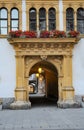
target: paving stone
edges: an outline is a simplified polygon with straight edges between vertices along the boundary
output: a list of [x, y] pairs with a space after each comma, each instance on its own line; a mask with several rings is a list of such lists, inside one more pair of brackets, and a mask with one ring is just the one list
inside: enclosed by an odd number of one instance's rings
[[84, 108], [67, 109], [60, 109], [56, 107], [56, 106], [52, 104], [52, 105], [47, 104], [42, 106], [42, 104], [39, 104], [28, 110], [4, 110], [0, 111], [0, 130], [84, 130]]

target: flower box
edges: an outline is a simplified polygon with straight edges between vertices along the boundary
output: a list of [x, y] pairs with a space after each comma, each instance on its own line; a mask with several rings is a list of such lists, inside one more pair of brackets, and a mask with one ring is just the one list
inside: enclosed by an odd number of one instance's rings
[[43, 30], [45, 31], [40, 31], [39, 37], [38, 36], [38, 32], [30, 31], [24, 31], [19, 30], [15, 31], [10, 31], [8, 37], [8, 38], [67, 38], [65, 37], [73, 38], [77, 37], [79, 34], [79, 32], [77, 31], [70, 31], [66, 33], [67, 32], [56, 30], [49, 31]]

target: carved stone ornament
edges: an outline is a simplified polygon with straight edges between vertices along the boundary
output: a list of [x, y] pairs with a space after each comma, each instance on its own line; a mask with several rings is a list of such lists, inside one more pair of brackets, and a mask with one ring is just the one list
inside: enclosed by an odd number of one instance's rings
[[8, 39], [10, 43], [11, 44], [13, 45], [15, 50], [16, 50], [17, 53], [22, 52], [19, 54], [26, 56], [39, 56], [43, 57], [40, 59], [44, 60], [42, 59], [46, 60], [46, 56], [49, 56], [47, 55], [51, 56], [56, 55], [54, 56], [61, 55], [67, 55], [72, 53], [72, 48], [73, 50], [74, 44], [78, 43], [77, 42], [77, 39], [75, 38], [45, 38], [47, 39], [39, 38], [32, 38], [34, 39], [28, 38], [11, 38], [13, 39]]
[[[17, 70], [16, 75], [17, 79], [15, 92], [16, 100], [16, 101], [20, 101], [19, 100], [28, 102], [29, 97], [28, 86], [29, 85], [28, 82], [29, 75], [34, 73], [35, 71], [36, 73], [37, 68], [35, 68], [36, 70], [33, 70], [32, 67], [38, 63], [45, 63], [44, 65], [46, 65], [46, 62], [47, 62], [47, 68], [50, 70], [52, 68], [54, 74], [54, 70], [56, 70], [55, 76], [57, 76], [58, 80], [58, 88], [59, 92], [58, 93], [59, 97], [58, 97], [59, 99], [57, 103], [58, 103], [58, 107], [65, 107], [62, 105], [67, 105], [69, 104], [65, 104], [68, 100], [73, 102], [74, 100], [73, 101], [74, 90], [70, 88], [72, 88], [73, 84], [72, 83], [72, 51], [74, 46], [77, 42], [77, 39], [75, 38], [37, 38], [11, 38], [13, 39], [8, 39], [10, 44], [13, 45], [14, 48], [17, 56], [19, 56], [20, 57], [16, 57], [16, 72]], [[64, 89], [62, 88], [67, 88], [69, 87], [70, 89]], [[18, 106], [16, 103], [15, 105], [18, 107]], [[46, 60], [48, 60], [47, 61], [43, 61]], [[52, 66], [53, 64], [54, 66], [54, 67]], [[47, 71], [46, 72], [48, 75]], [[25, 96], [20, 96], [23, 95]], [[54, 68], [55, 66], [55, 69]], [[60, 100], [61, 99], [63, 100]], [[62, 102], [59, 102], [60, 101]], [[24, 107], [24, 104], [23, 105]], [[28, 107], [28, 104], [27, 105]]]
[[42, 60], [47, 60], [47, 55], [42, 55], [40, 56]]

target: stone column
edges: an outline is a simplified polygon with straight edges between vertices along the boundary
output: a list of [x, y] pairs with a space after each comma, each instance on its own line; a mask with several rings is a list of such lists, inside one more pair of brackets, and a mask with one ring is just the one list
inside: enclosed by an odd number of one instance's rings
[[75, 10], [74, 15], [74, 30], [77, 30], [77, 12]]
[[10, 105], [10, 108], [13, 109], [27, 109], [31, 107], [31, 104], [28, 100], [28, 96], [27, 89], [24, 84], [24, 79], [25, 81], [24, 76], [24, 56], [16, 56], [16, 82], [15, 97], [15, 102]]
[[56, 30], [59, 30], [59, 11], [57, 11], [56, 14]]
[[66, 11], [64, 9], [63, 14], [63, 23], [64, 25], [63, 30], [66, 31]]
[[37, 8], [37, 17], [36, 15], [37, 19], [37, 31], [39, 31], [39, 10]]
[[10, 32], [10, 21], [11, 23], [10, 16], [10, 11], [8, 11], [8, 32]]
[[49, 25], [48, 20], [48, 10], [46, 10], [46, 29], [48, 32], [49, 28], [49, 26], [48, 23]]
[[19, 11], [19, 30], [22, 30], [22, 11]]

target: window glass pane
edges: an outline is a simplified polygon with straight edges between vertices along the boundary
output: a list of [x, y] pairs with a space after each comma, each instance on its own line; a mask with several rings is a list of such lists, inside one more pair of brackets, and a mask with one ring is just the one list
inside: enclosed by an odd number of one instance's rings
[[67, 20], [66, 27], [67, 25], [67, 31], [72, 30], [74, 30], [74, 21], [72, 20]]
[[79, 10], [78, 8], [77, 14], [77, 18], [80, 19], [84, 19], [84, 9], [80, 8]]
[[80, 33], [84, 34], [84, 9], [83, 8], [79, 8], [77, 11], [77, 29]]
[[39, 11], [39, 29], [42, 30], [46, 30], [46, 10], [43, 8], [42, 7]]
[[49, 20], [48, 18], [49, 24], [49, 30], [55, 30], [56, 28], [56, 12], [54, 8], [50, 8], [48, 12], [48, 14]]
[[32, 8], [31, 8], [29, 12], [29, 18], [30, 28], [29, 26], [30, 30], [36, 31], [36, 9]]
[[56, 16], [55, 9], [51, 8], [50, 10], [49, 8], [49, 19], [55, 19]]
[[41, 8], [39, 11], [39, 18], [41, 19], [45, 19], [46, 17], [46, 12], [44, 8]]
[[7, 33], [7, 28], [1, 28], [1, 34], [6, 35]]
[[55, 30], [56, 28], [55, 22], [50, 21], [49, 24], [49, 30]]
[[1, 9], [1, 18], [7, 18], [7, 10], [5, 9]]
[[12, 27], [18, 27], [18, 20], [12, 20]]
[[1, 20], [1, 27], [7, 27], [7, 20]]
[[66, 11], [66, 29], [67, 31], [72, 30], [74, 30], [74, 10], [72, 8], [68, 8]]
[[72, 8], [68, 8], [67, 10], [66, 17], [70, 19], [73, 19], [74, 15], [73, 16], [74, 12]]
[[84, 32], [84, 20], [78, 20], [77, 25], [77, 30], [81, 33], [83, 34]]
[[30, 24], [30, 30], [35, 31], [36, 31], [36, 23], [32, 22]]
[[11, 13], [11, 17], [14, 19], [16, 19], [17, 18], [18, 20], [18, 10], [16, 9], [12, 9]]
[[36, 19], [36, 10], [34, 9], [30, 9], [30, 19]]
[[40, 30], [46, 30], [46, 22], [47, 21], [44, 20], [40, 21]]

